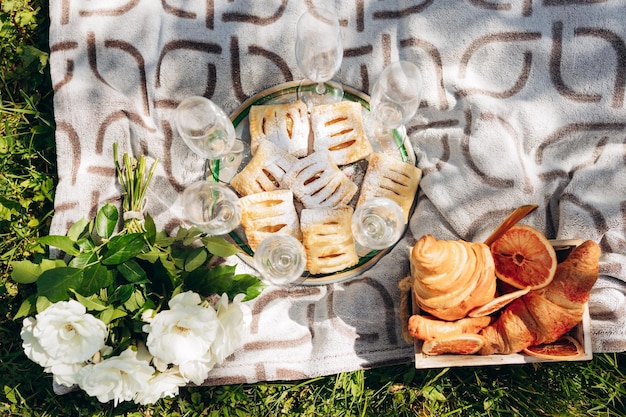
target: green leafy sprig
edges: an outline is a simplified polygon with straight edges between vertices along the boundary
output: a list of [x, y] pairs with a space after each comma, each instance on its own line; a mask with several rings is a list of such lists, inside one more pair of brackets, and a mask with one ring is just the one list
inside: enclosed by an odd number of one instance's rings
[[[66, 235], [52, 235], [39, 238], [42, 244], [60, 249], [66, 256], [62, 259], [45, 259], [39, 263], [28, 260], [13, 262], [12, 277], [18, 284], [36, 284], [36, 292], [25, 300], [14, 318], [25, 317], [44, 310], [49, 304], [72, 299], [77, 300], [93, 314], [109, 326], [116, 352], [121, 352], [140, 336], [142, 325], [142, 314], [149, 310], [158, 311], [166, 307], [170, 298], [182, 291], [192, 290], [204, 296], [227, 293], [230, 299], [242, 292], [248, 301], [259, 295], [263, 287], [258, 278], [249, 274], [236, 274], [236, 265], [223, 264], [222, 259], [238, 253], [239, 249], [221, 237], [210, 237], [194, 227], [188, 229], [181, 226], [174, 237], [156, 229], [153, 218], [147, 213], [143, 213], [143, 219], [132, 217], [124, 221], [121, 230], [117, 231], [121, 214], [115, 205], [108, 203], [99, 209], [94, 219], [78, 221], [71, 226]], [[123, 210], [142, 212], [146, 191], [154, 173], [155, 161], [146, 177], [146, 165], [143, 156], [137, 161], [125, 154], [122, 165], [115, 159], [119, 179], [123, 192]]]

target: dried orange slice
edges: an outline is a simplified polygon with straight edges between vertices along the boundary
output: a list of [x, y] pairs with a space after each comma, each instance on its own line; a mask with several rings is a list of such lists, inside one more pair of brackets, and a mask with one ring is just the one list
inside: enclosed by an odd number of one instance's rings
[[481, 336], [477, 334], [461, 334], [459, 335], [449, 336], [437, 338], [423, 343], [422, 348], [422, 353], [429, 355], [452, 354], [472, 354], [476, 353], [481, 349], [485, 342], [485, 339]]
[[581, 344], [574, 338], [571, 336], [567, 335], [560, 337], [557, 341], [550, 343], [533, 346], [524, 349], [524, 352], [529, 355], [545, 359], [563, 360], [568, 359], [575, 359], [582, 356], [584, 354], [584, 350]]
[[545, 287], [552, 281], [557, 267], [557, 260], [554, 248], [543, 233], [528, 225], [516, 225], [511, 228], [491, 244], [491, 250], [494, 260], [496, 276], [503, 281], [519, 289], [529, 288], [533, 290]]
[[500, 296], [495, 298], [491, 301], [484, 305], [476, 308], [472, 310], [468, 313], [468, 317], [481, 317], [489, 315], [501, 309], [508, 304], [514, 300], [526, 294], [531, 290], [528, 287], [527, 288], [514, 291]]

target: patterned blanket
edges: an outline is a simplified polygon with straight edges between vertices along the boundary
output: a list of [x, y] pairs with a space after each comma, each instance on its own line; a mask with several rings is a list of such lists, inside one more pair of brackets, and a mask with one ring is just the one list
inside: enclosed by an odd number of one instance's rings
[[[244, 347], [213, 372], [209, 384], [296, 379], [412, 361], [413, 347], [402, 340], [398, 282], [409, 273], [407, 250], [422, 235], [429, 232], [440, 238], [483, 239], [515, 206], [536, 203], [541, 207], [524, 221], [542, 229], [548, 237], [593, 239], [602, 246], [601, 277], [590, 299], [594, 351], [626, 351], [626, 112], [623, 105], [626, 80], [626, 10], [615, 1], [591, 0], [489, 0], [356, 1], [331, 2], [341, 21], [345, 55], [338, 77], [345, 84], [367, 93], [385, 65], [402, 58], [416, 63], [423, 70], [425, 94], [418, 113], [407, 127], [423, 176], [415, 212], [405, 238], [372, 269], [352, 280], [337, 284], [268, 291], [251, 303], [254, 315]], [[51, 233], [64, 233], [75, 220], [92, 216], [104, 202], [119, 199], [112, 156], [112, 142], [119, 142], [121, 151], [161, 159], [146, 208], [160, 226], [172, 232], [182, 223], [179, 197], [185, 187], [202, 176], [204, 162], [189, 151], [172, 127], [173, 110], [188, 95], [206, 95], [230, 114], [248, 98], [263, 89], [303, 78], [294, 57], [295, 24], [300, 14], [314, 2], [289, 0], [249, 1], [54, 0], [50, 1], [50, 40], [59, 178]]]

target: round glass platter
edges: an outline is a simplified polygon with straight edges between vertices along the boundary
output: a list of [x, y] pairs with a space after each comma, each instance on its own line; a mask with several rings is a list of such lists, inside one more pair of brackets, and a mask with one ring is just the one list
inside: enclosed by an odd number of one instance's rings
[[[241, 161], [237, 172], [241, 171], [251, 159], [249, 125], [248, 117], [251, 106], [293, 102], [297, 100], [297, 88], [301, 82], [295, 81], [278, 85], [262, 91], [247, 99], [230, 117], [235, 129], [237, 136], [244, 144], [244, 149]], [[373, 250], [363, 256], [359, 257], [359, 261], [355, 266], [330, 274], [311, 275], [307, 270], [303, 275], [305, 279], [298, 285], [324, 285], [340, 282], [356, 277], [370, 268], [392, 248], [381, 250]], [[403, 140], [407, 133], [402, 129], [394, 130], [392, 136], [394, 157], [403, 162], [415, 164], [415, 156], [409, 140]], [[248, 244], [241, 226], [225, 236], [229, 241], [239, 247], [242, 251], [237, 255], [250, 266], [254, 267], [253, 257], [254, 253]], [[338, 167], [360, 187], [367, 165], [367, 161], [363, 160], [350, 165]], [[344, 85], [344, 100], [354, 101], [361, 104], [364, 117], [369, 111], [369, 97], [361, 91]], [[219, 177], [219, 162], [211, 167], [214, 178]], [[380, 152], [384, 146], [378, 143], [372, 143], [373, 151]], [[354, 206], [358, 197], [358, 193], [349, 204]]]

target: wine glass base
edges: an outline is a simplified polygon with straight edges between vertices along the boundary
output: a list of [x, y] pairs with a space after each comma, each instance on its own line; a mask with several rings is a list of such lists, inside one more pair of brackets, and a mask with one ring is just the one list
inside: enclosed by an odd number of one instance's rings
[[368, 113], [363, 116], [364, 121], [365, 133], [371, 144], [374, 152], [387, 154], [401, 160], [401, 152], [398, 151], [404, 145], [408, 138], [407, 132], [405, 126], [402, 125], [394, 129], [381, 127], [380, 125], [370, 113]]
[[317, 90], [320, 83], [316, 83], [309, 80], [303, 80], [298, 87], [297, 94], [298, 99], [303, 101], [307, 106], [308, 109], [319, 105], [336, 103], [343, 100], [344, 92], [342, 85], [337, 81], [331, 80], [321, 83], [325, 90], [320, 93]]
[[234, 141], [229, 153], [218, 159], [212, 159], [206, 160], [205, 169], [205, 178], [210, 179], [216, 182], [220, 182], [229, 183], [232, 178], [236, 175], [243, 160], [243, 154], [245, 150], [245, 146], [241, 140], [238, 139]]

